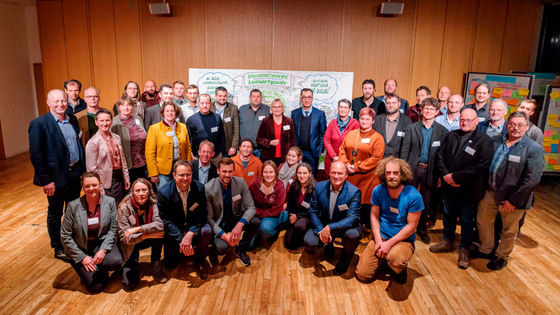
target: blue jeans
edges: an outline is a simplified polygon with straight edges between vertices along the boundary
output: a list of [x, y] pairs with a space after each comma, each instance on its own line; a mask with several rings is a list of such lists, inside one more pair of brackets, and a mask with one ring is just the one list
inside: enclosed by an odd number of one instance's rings
[[168, 182], [172, 181], [173, 179], [172, 172], [174, 171], [171, 171], [171, 173], [167, 175], [161, 174], [158, 175], [159, 179], [159, 182], [157, 186], [159, 188]]
[[[343, 248], [341, 258], [345, 258], [349, 259], [352, 258], [357, 247], [358, 246], [361, 233], [361, 227], [354, 227], [356, 228], [351, 228], [341, 231], [336, 234], [331, 234], [333, 241], [337, 237], [342, 238], [342, 244]], [[312, 228], [307, 231], [304, 237], [304, 245], [307, 252], [311, 253], [320, 248], [324, 246], [319, 237], [319, 236], [314, 233], [313, 228]], [[331, 245], [333, 243], [328, 243]]]
[[318, 157], [316, 160], [313, 156], [311, 151], [306, 150], [302, 150], [302, 161], [310, 164], [313, 170], [313, 174], [316, 178], [317, 174], [319, 161]]
[[444, 197], [443, 238], [445, 240], [453, 242], [455, 237], [455, 233], [457, 222], [457, 218], [459, 218], [461, 223], [461, 235], [460, 248], [468, 249], [472, 242], [473, 235], [476, 222], [475, 221], [475, 215], [478, 203], [477, 201], [471, 201], [461, 200], [457, 198], [446, 198]]
[[258, 149], [254, 149], [252, 152], [252, 154], [256, 157], [260, 159], [261, 153], [262, 152]]
[[262, 218], [259, 230], [259, 234], [264, 237], [271, 237], [276, 235], [279, 231], [278, 227], [283, 223], [287, 222], [288, 218], [288, 212], [283, 210], [278, 217], [270, 217]]

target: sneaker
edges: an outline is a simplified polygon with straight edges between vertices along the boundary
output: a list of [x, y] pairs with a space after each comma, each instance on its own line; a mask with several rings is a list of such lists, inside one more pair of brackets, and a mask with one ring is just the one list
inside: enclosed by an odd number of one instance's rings
[[430, 240], [431, 242], [429, 235], [428, 236], [427, 232], [422, 232], [418, 231], [417, 234], [421, 241], [426, 244], [430, 244]]
[[398, 284], [403, 285], [407, 282], [407, 269], [405, 269], [400, 272], [402, 273], [397, 274], [393, 272], [393, 277], [394, 281]]
[[70, 263], [71, 261], [71, 259], [67, 256], [63, 250], [55, 250], [54, 254], [54, 258], [57, 259], [62, 260], [62, 261]]
[[455, 248], [454, 247], [453, 242], [445, 240], [443, 240], [437, 244], [430, 247], [429, 250], [434, 253], [438, 253], [449, 252], [454, 251]]
[[162, 261], [160, 260], [158, 261], [152, 262], [151, 267], [152, 265], [152, 275], [154, 279], [155, 280], [160, 283], [166, 283], [168, 280], [165, 273], [163, 268]]
[[247, 253], [244, 251], [237, 250], [236, 252], [236, 256], [240, 259], [241, 263], [245, 266], [250, 266], [251, 264], [251, 260]]
[[348, 259], [341, 257], [341, 258], [337, 264], [336, 265], [333, 271], [333, 274], [338, 275], [340, 276], [346, 272], [350, 264], [350, 259]]
[[459, 251], [458, 261], [457, 264], [459, 268], [464, 269], [468, 269], [470, 265], [469, 258], [469, 254], [467, 250], [468, 249], [461, 248]]
[[500, 270], [504, 268], [507, 264], [507, 261], [502, 258], [498, 257], [499, 256], [494, 256], [494, 257], [487, 265], [488, 268], [492, 270]]

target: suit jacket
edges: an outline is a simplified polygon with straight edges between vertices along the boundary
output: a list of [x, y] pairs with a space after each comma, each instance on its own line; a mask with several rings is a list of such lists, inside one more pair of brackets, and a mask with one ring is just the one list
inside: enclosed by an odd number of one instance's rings
[[207, 221], [207, 206], [204, 185], [197, 181], [192, 180], [189, 189], [187, 201], [187, 213], [185, 217], [182, 200], [179, 194], [175, 180], [173, 180], [161, 186], [158, 190], [158, 207], [162, 221], [165, 227], [165, 234], [178, 243], [180, 243], [187, 232], [191, 232], [198, 234]]
[[[31, 121], [28, 132], [29, 138], [30, 158], [35, 171], [33, 183], [38, 186], [44, 186], [54, 181], [56, 187], [65, 187], [69, 174], [70, 154], [64, 136], [57, 123], [53, 115], [50, 112]], [[78, 166], [81, 172], [85, 172], [85, 159], [82, 144], [77, 136], [78, 148], [80, 158]], [[69, 121], [77, 135], [79, 134], [78, 122], [75, 116], [68, 115]]]
[[[318, 183], [311, 199], [310, 213], [312, 228], [315, 234], [319, 233], [323, 229], [325, 225], [329, 225], [331, 230], [331, 234], [335, 235], [347, 229], [358, 227], [360, 223], [361, 195], [361, 191], [355, 186], [346, 181], [341, 188], [336, 201], [333, 213], [332, 220], [329, 215], [331, 182], [327, 180]], [[348, 209], [343, 211], [344, 206]]]
[[[261, 150], [261, 161], [274, 160], [276, 151], [276, 146], [271, 146], [270, 142], [275, 139], [274, 122], [272, 114], [263, 119], [258, 131], [256, 141]], [[283, 115], [282, 120], [282, 126], [280, 140], [281, 160], [284, 161], [289, 148], [296, 145], [295, 128], [293, 120]]]
[[[491, 123], [491, 120], [487, 120], [489, 121], [481, 122], [479, 123], [478, 127], [481, 132], [486, 133], [490, 123]], [[504, 121], [502, 123], [502, 128], [501, 133], [502, 135], [506, 135], [507, 133], [506, 122], [505, 118]]]
[[[225, 151], [227, 152], [230, 148], [239, 149], [240, 141], [240, 128], [239, 111], [237, 106], [227, 102], [223, 114], [222, 122], [226, 138], [225, 145]], [[211, 109], [212, 112], [216, 113], [216, 106], [213, 102]]]
[[[101, 132], [97, 132], [88, 142], [86, 146], [86, 165], [87, 171], [94, 171], [98, 173], [101, 179], [101, 182], [104, 188], [110, 188], [112, 180], [113, 166], [110, 152], [106, 140], [102, 137]], [[125, 183], [130, 181], [126, 158], [125, 158], [121, 143], [120, 137], [116, 134], [112, 133], [113, 138], [117, 144], [120, 153], [123, 177]]]
[[[74, 200], [68, 204], [61, 227], [61, 238], [65, 252], [76, 264], [80, 262], [87, 256], [88, 248], [88, 234], [87, 211], [86, 196]], [[100, 250], [110, 251], [116, 240], [117, 231], [116, 208], [117, 208], [114, 198], [100, 194], [100, 217], [98, 237], [101, 243]]]
[[[198, 159], [191, 161], [193, 167], [192, 168], [192, 172], [193, 172], [192, 176], [193, 180], [199, 181], [199, 171], [200, 163]], [[210, 168], [208, 174], [208, 181], [218, 177], [217, 168], [213, 163], [210, 163]]]
[[[408, 126], [406, 130], [400, 154], [400, 158], [408, 162], [411, 167], [414, 175], [420, 161], [420, 156], [423, 143], [422, 128], [422, 121], [419, 121]], [[427, 185], [429, 189], [435, 188], [438, 178], [439, 171], [436, 165], [439, 150], [448, 133], [447, 129], [438, 123], [434, 122], [432, 126], [433, 129], [430, 143], [427, 176]]]
[[[230, 184], [231, 185], [232, 205], [233, 214], [241, 220], [239, 221], [246, 223], [250, 221], [256, 213], [256, 209], [249, 189], [243, 178], [237, 177], [232, 177]], [[221, 227], [219, 226], [223, 217], [223, 202], [220, 178], [215, 178], [207, 183], [205, 186], [208, 214], [208, 218], [207, 220], [214, 233], [215, 237], [217, 237], [223, 232]], [[237, 196], [242, 197], [237, 200], [233, 200]]]
[[[313, 107], [311, 115], [310, 139], [309, 140], [312, 156], [315, 158], [319, 158], [323, 149], [323, 139], [327, 126], [325, 112], [315, 107]], [[297, 146], [300, 146], [300, 141], [301, 137], [305, 137], [308, 135], [300, 135], [300, 129], [301, 121], [303, 117], [303, 113], [301, 108], [297, 108], [291, 112], [291, 118], [295, 127], [296, 143]]]
[[[539, 183], [545, 166], [543, 147], [525, 135], [523, 138], [516, 143], [496, 171], [496, 190], [494, 196], [496, 203], [500, 204], [507, 200], [518, 209], [530, 209], [533, 202], [533, 194], [536, 187]], [[505, 141], [505, 137], [499, 136], [494, 136], [494, 149], [497, 150]]]
[[[144, 125], [145, 130], [149, 130], [149, 127], [154, 124], [159, 123], [163, 119], [160, 112], [160, 108], [159, 104], [155, 104], [159, 106], [153, 106], [149, 107], [145, 110]], [[186, 123], [186, 121], [181, 111], [179, 115], [175, 120], [184, 124]]]
[[385, 147], [384, 158], [390, 156], [399, 156], [400, 154], [403, 139], [404, 139], [406, 129], [412, 122], [409, 117], [401, 113], [398, 120], [396, 130], [391, 139], [387, 139], [386, 132], [386, 114], [376, 115], [373, 126], [373, 129], [377, 132], [382, 135], [385, 140], [386, 145]]
[[465, 143], [461, 144], [461, 136], [465, 133], [460, 129], [449, 132], [442, 144], [438, 153], [437, 164], [442, 177], [448, 174], [452, 173], [452, 179], [461, 187], [452, 187], [442, 180], [442, 187], [444, 198], [459, 198], [463, 200], [479, 201], [483, 197], [485, 190], [484, 189], [489, 167], [494, 152], [493, 141], [489, 136], [476, 129]]

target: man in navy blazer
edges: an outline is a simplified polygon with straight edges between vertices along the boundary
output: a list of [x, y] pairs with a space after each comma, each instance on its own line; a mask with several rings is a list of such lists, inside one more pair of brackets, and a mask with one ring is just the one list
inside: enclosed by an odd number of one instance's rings
[[29, 138], [30, 158], [35, 171], [33, 183], [37, 186], [41, 186], [48, 199], [47, 226], [51, 245], [55, 252], [55, 258], [68, 261], [68, 257], [64, 253], [63, 247], [60, 236], [61, 220], [63, 213], [64, 205], [79, 197], [81, 188], [80, 177], [85, 170], [85, 161], [83, 148], [79, 139], [78, 122], [75, 116], [65, 113], [68, 106], [67, 95], [61, 90], [50, 90], [47, 96], [47, 104], [50, 108], [50, 112], [31, 121], [28, 132]]
[[333, 239], [341, 236], [343, 249], [340, 259], [334, 270], [334, 274], [341, 275], [347, 270], [355, 250], [358, 245], [361, 231], [359, 222], [361, 205], [361, 191], [346, 180], [348, 175], [346, 167], [342, 162], [335, 161], [331, 164], [330, 173], [330, 180], [318, 183], [312, 197], [309, 211], [310, 213], [311, 227], [307, 232], [304, 238], [305, 249], [309, 252], [313, 252], [317, 249], [326, 245], [325, 252], [326, 257], [334, 255]]
[[489, 120], [486, 121], [479, 124], [479, 130], [484, 133], [491, 137], [498, 136], [498, 135], [502, 136], [507, 134], [505, 115], [507, 114], [507, 104], [504, 100], [500, 99], [494, 99], [489, 106]]
[[[527, 210], [532, 206], [534, 190], [540, 181], [545, 165], [543, 147], [528, 137], [526, 133], [529, 128], [529, 118], [524, 112], [513, 112], [507, 119], [507, 136], [494, 136], [494, 153], [490, 167], [487, 182], [488, 187], [483, 198], [478, 206], [477, 225], [479, 229], [480, 247], [478, 257], [491, 259], [487, 266], [490, 270], [499, 270], [506, 266], [509, 255], [513, 249], [519, 226], [519, 221]], [[491, 254], [494, 247], [494, 223], [498, 214], [501, 214], [502, 230], [500, 241], [493, 257]]]
[[158, 207], [162, 221], [165, 227], [164, 242], [164, 265], [166, 269], [174, 269], [178, 264], [181, 256], [194, 256], [197, 275], [202, 279], [207, 279], [209, 266], [206, 259], [212, 234], [212, 230], [207, 222], [207, 206], [204, 185], [197, 181], [192, 179], [193, 170], [191, 164], [185, 160], [178, 160], [173, 167], [173, 180], [165, 184], [158, 189]]
[[307, 88], [301, 89], [300, 98], [302, 106], [301, 110], [297, 109], [291, 112], [291, 118], [294, 124], [296, 137], [296, 145], [303, 151], [303, 161], [309, 163], [313, 168], [313, 172], [316, 177], [319, 162], [319, 158], [323, 149], [323, 139], [327, 126], [325, 112], [312, 106], [313, 100], [313, 91]]

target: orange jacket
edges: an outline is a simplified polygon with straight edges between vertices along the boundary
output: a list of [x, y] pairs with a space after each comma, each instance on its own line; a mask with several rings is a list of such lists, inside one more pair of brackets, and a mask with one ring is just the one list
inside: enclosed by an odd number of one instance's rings
[[231, 158], [235, 162], [235, 167], [234, 176], [241, 177], [244, 179], [248, 186], [250, 186], [254, 179], [260, 175], [262, 164], [261, 160], [251, 154], [251, 156], [247, 168], [244, 169], [242, 163], [240, 159], [240, 152], [235, 156]]

